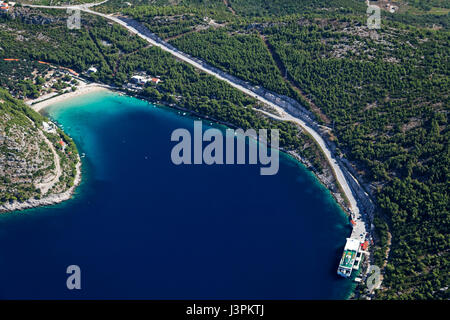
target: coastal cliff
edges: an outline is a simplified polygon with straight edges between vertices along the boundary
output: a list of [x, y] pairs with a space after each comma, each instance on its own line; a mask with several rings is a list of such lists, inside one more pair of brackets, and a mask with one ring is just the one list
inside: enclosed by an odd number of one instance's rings
[[47, 119], [27, 106], [22, 102], [13, 98], [5, 90], [0, 90], [0, 212], [19, 210], [44, 205], [54, 204], [70, 198], [75, 188], [81, 182], [81, 163], [76, 147], [71, 138], [55, 125]]

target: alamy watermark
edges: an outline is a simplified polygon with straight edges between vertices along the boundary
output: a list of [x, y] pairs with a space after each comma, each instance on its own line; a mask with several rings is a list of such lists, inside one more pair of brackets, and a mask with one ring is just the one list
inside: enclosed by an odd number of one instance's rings
[[381, 283], [380, 269], [378, 266], [374, 265], [370, 265], [370, 266], [367, 273], [369, 276], [367, 277], [366, 284], [369, 291], [372, 292], [373, 289], [378, 289]]
[[[260, 175], [276, 175], [279, 169], [279, 130], [275, 129], [270, 129], [270, 142], [271, 148], [269, 153], [268, 142], [268, 129], [260, 129], [258, 133], [253, 129], [244, 130], [240, 129], [235, 130], [231, 129], [226, 129], [224, 138], [223, 131], [212, 128], [202, 131], [202, 121], [194, 121], [194, 134], [193, 138], [187, 129], [178, 129], [174, 130], [171, 136], [171, 141], [178, 142], [172, 149], [171, 154], [171, 159], [174, 164], [179, 165], [183, 164], [187, 165], [194, 164], [221, 165], [246, 164], [247, 157], [248, 159], [248, 164], [257, 165], [259, 160], [259, 165], [266, 166], [260, 168]], [[251, 138], [255, 138], [259, 141], [258, 148], [250, 146], [250, 144], [246, 144], [246, 137]], [[248, 145], [248, 158], [246, 150], [246, 145]], [[209, 142], [207, 145], [203, 146], [203, 142]]]
[[66, 272], [66, 273], [71, 275], [66, 279], [66, 285], [69, 290], [81, 290], [81, 268], [77, 265], [71, 265], [67, 267]]
[[67, 28], [71, 30], [73, 29], [77, 29], [77, 30], [81, 29], [81, 12], [79, 9], [73, 8], [69, 8], [68, 7], [67, 12], [69, 15], [69, 16], [67, 20]]

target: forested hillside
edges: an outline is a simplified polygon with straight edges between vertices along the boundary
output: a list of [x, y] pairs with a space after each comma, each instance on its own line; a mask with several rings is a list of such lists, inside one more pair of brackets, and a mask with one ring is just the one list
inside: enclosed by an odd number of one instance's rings
[[[20, 101], [13, 98], [7, 91], [0, 89], [0, 211], [2, 211], [2, 205], [7, 203], [22, 202], [30, 200], [38, 200], [52, 194], [56, 194], [64, 192], [73, 185], [76, 173], [75, 166], [78, 160], [76, 145], [59, 129], [53, 133], [47, 133], [41, 130], [43, 123], [49, 120], [37, 113]], [[65, 149], [61, 147], [60, 141], [64, 141]], [[61, 172], [57, 172], [57, 166]], [[56, 158], [54, 152], [59, 156]]]

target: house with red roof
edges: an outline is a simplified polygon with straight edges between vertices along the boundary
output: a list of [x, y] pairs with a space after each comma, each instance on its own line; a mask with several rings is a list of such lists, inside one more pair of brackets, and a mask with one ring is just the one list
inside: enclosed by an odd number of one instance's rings
[[2, 2], [0, 4], [0, 12], [8, 12], [10, 8], [8, 3]]
[[64, 151], [66, 147], [66, 143], [61, 139], [62, 140], [58, 141], [58, 144], [60, 144], [62, 148], [63, 152]]

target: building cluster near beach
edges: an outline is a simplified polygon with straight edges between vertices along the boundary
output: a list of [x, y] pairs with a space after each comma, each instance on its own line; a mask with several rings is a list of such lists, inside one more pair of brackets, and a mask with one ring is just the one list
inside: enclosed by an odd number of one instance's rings
[[58, 69], [62, 71], [63, 72], [67, 73], [74, 76], [79, 76], [79, 74], [73, 70], [72, 69], [60, 66], [56, 66], [51, 64], [47, 62], [42, 61], [38, 61], [38, 63], [47, 65], [54, 69]]
[[[58, 135], [57, 129], [57, 125], [51, 121], [43, 121], [42, 124], [42, 130], [46, 133], [56, 135]], [[67, 145], [65, 141], [61, 138], [59, 136], [59, 139], [57, 139], [57, 146], [64, 152], [65, 152]]]
[[146, 86], [150, 84], [156, 85], [160, 83], [161, 79], [158, 77], [151, 76], [146, 74], [145, 72], [141, 72], [141, 73], [134, 74], [130, 79], [128, 83], [123, 86], [123, 88], [128, 90], [135, 91], [139, 91], [143, 89]]
[[75, 91], [81, 79], [78, 73], [69, 68], [55, 65], [44, 61], [35, 61], [23, 59], [18, 59], [14, 57], [0, 59], [0, 85], [9, 90], [12, 96], [26, 101], [29, 99], [36, 99], [42, 96], [46, 96], [55, 95], [66, 92]]

